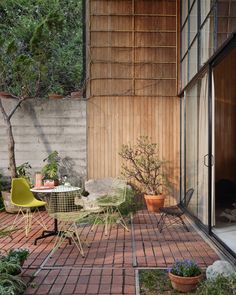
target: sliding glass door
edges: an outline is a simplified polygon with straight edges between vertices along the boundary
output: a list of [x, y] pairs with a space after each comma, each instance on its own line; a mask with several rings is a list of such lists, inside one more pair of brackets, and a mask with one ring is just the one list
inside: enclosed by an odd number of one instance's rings
[[191, 188], [195, 190], [188, 208], [188, 210], [204, 224], [208, 225], [208, 150], [208, 146], [209, 142], [208, 138], [209, 134], [208, 129], [208, 73], [205, 73], [202, 77], [198, 79], [194, 85], [185, 92], [185, 166], [185, 191]]

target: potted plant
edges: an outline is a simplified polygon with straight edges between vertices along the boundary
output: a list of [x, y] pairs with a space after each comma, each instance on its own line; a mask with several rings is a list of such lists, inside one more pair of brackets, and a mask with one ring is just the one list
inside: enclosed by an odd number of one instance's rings
[[172, 287], [176, 290], [180, 292], [188, 292], [194, 290], [199, 282], [201, 282], [203, 278], [203, 276], [202, 272], [200, 268], [194, 261], [187, 259], [183, 260], [177, 260], [169, 271], [169, 277], [171, 281]]
[[28, 249], [24, 248], [19, 248], [17, 249], [11, 249], [9, 252], [7, 257], [9, 261], [14, 260], [19, 261], [19, 263], [22, 267], [24, 263], [24, 262], [28, 257], [30, 253]]
[[132, 147], [129, 145], [123, 145], [120, 153], [119, 154], [125, 162], [122, 166], [122, 174], [129, 179], [134, 180], [140, 189], [144, 194], [145, 202], [146, 200], [147, 207], [150, 212], [158, 212], [160, 207], [164, 206], [165, 195], [164, 194], [164, 189], [166, 178], [163, 173], [163, 168], [164, 161], [159, 158], [158, 150], [156, 143], [151, 143], [150, 139], [146, 136], [142, 136], [137, 139], [137, 143]]
[[50, 90], [51, 90], [51, 91], [48, 96], [49, 98], [54, 99], [59, 99], [63, 98], [63, 91], [64, 93], [62, 86], [60, 85], [53, 85]]
[[44, 185], [47, 186], [54, 186], [59, 184], [58, 177], [58, 172], [60, 160], [60, 158], [57, 151], [54, 151], [48, 155], [48, 157], [43, 160], [45, 162], [46, 160], [47, 164], [42, 168], [42, 173], [44, 181]]

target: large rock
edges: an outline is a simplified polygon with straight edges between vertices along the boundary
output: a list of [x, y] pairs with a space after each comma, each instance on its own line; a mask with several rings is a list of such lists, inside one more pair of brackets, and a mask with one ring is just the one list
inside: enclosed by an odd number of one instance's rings
[[234, 274], [236, 274], [235, 271], [234, 267], [227, 261], [220, 260], [216, 260], [212, 265], [208, 266], [207, 270], [206, 271], [206, 275], [207, 279], [213, 279], [217, 277], [220, 274], [224, 276], [228, 276]]

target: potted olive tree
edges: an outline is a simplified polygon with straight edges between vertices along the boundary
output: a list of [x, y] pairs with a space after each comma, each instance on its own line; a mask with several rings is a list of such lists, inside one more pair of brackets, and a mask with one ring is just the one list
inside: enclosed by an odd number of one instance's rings
[[165, 198], [164, 191], [164, 187], [166, 183], [166, 178], [163, 172], [164, 166], [163, 168], [164, 161], [160, 159], [156, 143], [152, 143], [150, 139], [146, 136], [140, 136], [137, 140], [137, 144], [133, 146], [127, 145], [123, 145], [120, 153], [118, 154], [123, 158], [124, 162], [122, 166], [122, 174], [127, 178], [134, 181], [142, 192], [143, 192], [147, 207], [150, 212], [158, 212], [160, 207], [163, 207]]

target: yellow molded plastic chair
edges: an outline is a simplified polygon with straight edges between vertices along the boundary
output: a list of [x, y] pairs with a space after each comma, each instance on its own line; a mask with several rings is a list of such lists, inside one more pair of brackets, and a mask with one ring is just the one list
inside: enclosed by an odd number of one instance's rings
[[[122, 225], [128, 232], [129, 230], [125, 221], [119, 209], [119, 206], [125, 202], [126, 198], [127, 188], [127, 183], [123, 180], [118, 178], [113, 181], [111, 188], [107, 195], [99, 197], [96, 201], [98, 206], [103, 209], [104, 214], [105, 228], [105, 235], [109, 234], [108, 233], [108, 224], [114, 222], [114, 221], [118, 224]], [[95, 222], [92, 228], [92, 230], [95, 224]]]
[[[33, 194], [30, 190], [30, 187], [27, 181], [23, 178], [13, 178], [12, 180], [11, 195], [11, 201], [13, 205], [19, 206], [19, 210], [11, 228], [18, 225], [19, 224], [24, 220], [25, 228], [25, 233], [27, 237], [31, 228], [32, 222], [33, 219], [45, 229], [46, 229], [46, 227], [42, 217], [38, 208], [46, 205], [46, 202], [36, 199]], [[34, 212], [31, 211], [31, 208], [34, 208], [39, 214], [38, 218], [34, 218]], [[22, 217], [20, 217], [20, 214], [22, 214]]]

